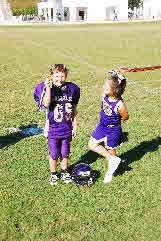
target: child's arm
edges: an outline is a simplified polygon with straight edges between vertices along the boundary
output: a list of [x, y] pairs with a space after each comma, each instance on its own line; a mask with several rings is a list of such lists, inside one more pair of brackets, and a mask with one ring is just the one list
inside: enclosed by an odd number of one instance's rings
[[77, 124], [77, 112], [78, 114], [76, 107], [74, 107], [73, 115], [72, 126], [73, 126], [72, 135], [74, 138], [76, 136]]
[[51, 103], [51, 90], [52, 86], [51, 81], [47, 78], [45, 82], [46, 91], [44, 96], [43, 99], [43, 106], [47, 108], [48, 108]]
[[129, 118], [128, 110], [126, 104], [125, 103], [121, 101], [120, 105], [119, 103], [118, 112], [119, 112], [121, 116], [121, 120], [128, 120]]
[[77, 106], [80, 98], [80, 88], [77, 86], [76, 85], [74, 94], [73, 99], [73, 107], [72, 122], [73, 129], [72, 132], [72, 136], [74, 137], [76, 136], [77, 124], [77, 112], [78, 114], [77, 110]]

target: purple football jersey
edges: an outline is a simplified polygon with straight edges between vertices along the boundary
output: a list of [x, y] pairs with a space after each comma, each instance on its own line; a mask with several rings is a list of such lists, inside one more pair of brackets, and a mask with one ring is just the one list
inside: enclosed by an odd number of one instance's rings
[[[80, 96], [80, 88], [75, 84], [71, 82], [65, 82], [64, 86], [58, 87], [53, 87], [51, 90], [52, 101], [49, 107], [48, 116], [49, 122], [49, 126], [48, 137], [51, 138], [64, 138], [72, 135], [72, 125], [73, 111], [76, 105], [78, 104]], [[40, 83], [35, 89], [34, 96], [35, 101], [37, 102], [39, 107], [41, 108], [41, 104], [45, 88], [44, 83]]]

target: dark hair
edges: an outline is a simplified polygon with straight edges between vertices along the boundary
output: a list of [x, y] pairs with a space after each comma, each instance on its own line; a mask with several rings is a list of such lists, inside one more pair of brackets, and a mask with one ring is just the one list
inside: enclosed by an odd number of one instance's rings
[[51, 65], [49, 68], [49, 71], [51, 75], [53, 74], [55, 70], [57, 70], [61, 72], [63, 72], [67, 74], [69, 70], [67, 69], [66, 65], [62, 64], [53, 64], [55, 65]]
[[109, 78], [107, 79], [111, 80], [111, 86], [113, 93], [113, 95], [117, 98], [121, 97], [125, 90], [126, 86], [126, 79], [124, 75], [121, 74], [123, 73], [119, 73], [116, 71], [111, 71], [113, 72], [108, 72]]

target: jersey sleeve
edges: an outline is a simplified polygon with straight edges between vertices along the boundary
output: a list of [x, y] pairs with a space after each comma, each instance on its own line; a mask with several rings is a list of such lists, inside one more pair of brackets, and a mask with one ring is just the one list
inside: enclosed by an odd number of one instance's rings
[[80, 89], [77, 85], [75, 88], [73, 99], [73, 104], [76, 105], [78, 104], [80, 97]]
[[34, 94], [34, 100], [37, 102], [39, 110], [43, 109], [42, 108], [42, 103], [43, 99], [46, 89], [44, 83], [43, 82], [39, 84], [35, 87]]

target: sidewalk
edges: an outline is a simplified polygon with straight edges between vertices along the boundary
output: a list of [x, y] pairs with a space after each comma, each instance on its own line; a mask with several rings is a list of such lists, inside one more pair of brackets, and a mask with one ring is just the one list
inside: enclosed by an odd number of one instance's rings
[[33, 21], [6, 21], [0, 22], [0, 26], [5, 25], [9, 26], [29, 25], [50, 25], [50, 24], [54, 25], [73, 24], [106, 24], [113, 24], [124, 23], [128, 23], [145, 22], [156, 22], [161, 21], [161, 18], [157, 18], [159, 19], [136, 19], [124, 20], [118, 21], [120, 20], [110, 21], [79, 21], [75, 21], [73, 22], [69, 21], [53, 22], [49, 22]]

